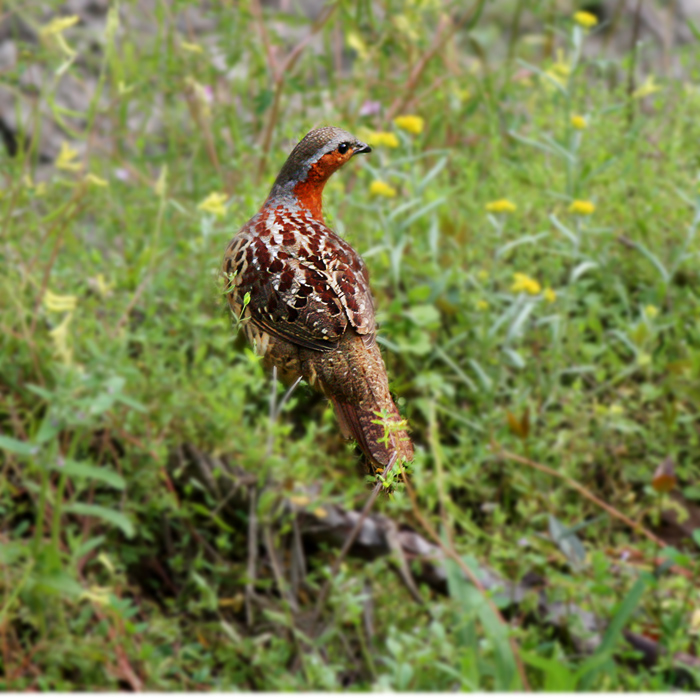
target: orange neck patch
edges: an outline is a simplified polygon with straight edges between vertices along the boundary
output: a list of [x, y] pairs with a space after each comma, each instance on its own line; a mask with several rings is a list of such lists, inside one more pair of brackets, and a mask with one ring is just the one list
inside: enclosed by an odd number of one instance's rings
[[313, 217], [322, 222], [324, 221], [322, 210], [322, 193], [325, 185], [330, 176], [344, 164], [352, 154], [352, 150], [345, 154], [341, 154], [337, 152], [328, 153], [323, 156], [311, 166], [305, 180], [296, 184], [293, 191], [301, 206], [309, 210]]

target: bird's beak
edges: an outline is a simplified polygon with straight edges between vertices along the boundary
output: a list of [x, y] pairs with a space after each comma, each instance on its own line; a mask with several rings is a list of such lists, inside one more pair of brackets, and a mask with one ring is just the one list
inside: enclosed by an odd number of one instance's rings
[[365, 153], [370, 153], [372, 150], [370, 146], [362, 142], [358, 142], [353, 148], [353, 156], [358, 154]]

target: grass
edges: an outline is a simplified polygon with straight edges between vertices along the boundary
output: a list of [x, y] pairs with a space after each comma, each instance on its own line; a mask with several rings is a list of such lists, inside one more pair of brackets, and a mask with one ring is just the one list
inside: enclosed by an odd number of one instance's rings
[[[0, 689], [506, 690], [527, 684], [537, 690], [667, 690], [677, 682], [672, 653], [693, 653], [697, 637], [699, 531], [666, 542], [661, 515], [674, 510], [681, 522], [699, 507], [700, 328], [697, 235], [700, 207], [695, 45], [676, 48], [686, 81], [656, 78], [657, 91], [639, 95], [649, 76], [637, 73], [647, 45], [632, 55], [585, 55], [592, 36], [548, 3], [536, 4], [529, 35], [513, 24], [509, 47], [498, 41], [505, 18], [519, 18], [522, 3], [489, 3], [468, 13], [436, 3], [332, 5], [316, 22], [251, 5], [198, 10], [212, 30], [201, 36], [192, 30], [193, 3], [156, 3], [150, 16], [127, 1], [98, 24], [78, 23], [31, 41], [15, 30], [18, 60], [2, 77], [27, 111], [14, 158], [3, 157], [0, 204], [3, 273], [0, 312], [0, 562]], [[273, 573], [260, 566], [253, 625], [246, 623], [247, 513], [234, 523], [222, 518], [201, 483], [184, 478], [175, 458], [183, 443], [228, 459], [261, 479], [257, 518], [267, 528], [280, 499], [300, 485], [318, 484], [320, 502], [361, 510], [369, 494], [352, 447], [341, 440], [329, 404], [301, 387], [271, 424], [270, 395], [282, 396], [232, 326], [218, 273], [226, 243], [259, 207], [290, 148], [307, 130], [322, 123], [394, 134], [398, 145], [381, 147], [335, 176], [325, 193], [326, 218], [364, 256], [371, 273], [383, 350], [400, 408], [409, 421], [417, 449], [410, 475], [416, 506], [402, 484], [373, 508], [450, 543], [449, 596], [422, 589], [425, 607], [414, 602], [386, 561], [345, 560], [332, 582], [319, 635], [303, 626], [337, 554], [321, 546], [310, 551], [298, 616], [282, 603]], [[595, 654], [585, 655], [537, 621], [534, 598], [506, 628], [462, 574], [485, 564], [513, 581], [532, 571], [546, 578], [549, 599], [576, 604], [611, 624]], [[624, 627], [658, 641], [666, 651], [656, 664], [629, 668], [633, 653], [620, 636]], [[57, 126], [67, 147], [47, 164], [41, 140]], [[37, 31], [52, 18], [10, 3], [10, 11]], [[71, 82], [90, 96], [81, 107], [66, 106], [63, 88]], [[394, 116], [422, 116], [419, 134], [395, 125]], [[653, 478], [658, 464], [670, 459], [675, 467], [666, 481]], [[396, 196], [370, 195], [373, 182], [389, 184]], [[645, 527], [651, 537], [617, 519], [616, 512]], [[285, 526], [272, 533], [283, 549]]]

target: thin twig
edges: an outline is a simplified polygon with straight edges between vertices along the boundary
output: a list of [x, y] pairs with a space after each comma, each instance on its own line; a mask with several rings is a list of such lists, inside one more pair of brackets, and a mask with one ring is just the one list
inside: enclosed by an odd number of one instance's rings
[[645, 528], [599, 498], [575, 480], [551, 468], [496, 446], [494, 451], [498, 457], [525, 465], [563, 481], [573, 489], [616, 519], [621, 521], [633, 529], [641, 533], [650, 540], [662, 548], [668, 546], [666, 542]]
[[395, 451], [392, 456], [382, 474], [382, 478], [378, 479], [374, 488], [353, 528], [345, 541], [340, 553], [336, 558], [331, 568], [330, 576], [325, 582], [320, 593], [313, 615], [310, 629], [314, 629], [319, 618], [324, 604], [330, 591], [331, 586], [340, 568], [341, 563], [347, 555], [355, 541], [362, 527], [364, 521], [371, 510], [377, 497], [383, 486], [384, 480], [389, 472], [397, 461], [399, 454]]

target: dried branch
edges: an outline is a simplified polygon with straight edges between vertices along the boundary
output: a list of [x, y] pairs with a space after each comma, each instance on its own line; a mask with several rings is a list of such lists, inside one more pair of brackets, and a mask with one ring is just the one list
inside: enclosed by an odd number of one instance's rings
[[[342, 547], [348, 544], [350, 534], [356, 535], [346, 554], [366, 560], [390, 556], [398, 545], [416, 580], [441, 594], [448, 594], [445, 545], [438, 546], [411, 529], [399, 526], [384, 515], [349, 511], [333, 504], [325, 504], [320, 508], [315, 500], [319, 492], [318, 486], [302, 487], [292, 498], [282, 498], [276, 511], [279, 520], [293, 518], [302, 540]], [[483, 591], [504, 596], [509, 600], [511, 616], [517, 612], [518, 606], [528, 595], [538, 595], [538, 624], [550, 627], [569, 639], [580, 654], [592, 655], [600, 645], [607, 622], [573, 604], [547, 601], [545, 580], [528, 573], [517, 583], [507, 581], [484, 565], [474, 573], [465, 565], [462, 569], [466, 578]], [[212, 458], [189, 444], [182, 447], [177, 458], [170, 464], [175, 482], [186, 483], [192, 478], [196, 478], [217, 501], [226, 503], [217, 507], [219, 516], [240, 527], [240, 513], [249, 510], [249, 485], [257, 481], [254, 476], [220, 458]], [[650, 659], [661, 659], [666, 652], [656, 641], [626, 631], [624, 635], [629, 644]], [[683, 669], [690, 667], [700, 669], [700, 658], [680, 652], [673, 657], [679, 682], [688, 682], [689, 674]], [[569, 620], [576, 617], [586, 638], [571, 635]], [[464, 563], [460, 556], [454, 561]], [[423, 526], [431, 526], [423, 519]]]

